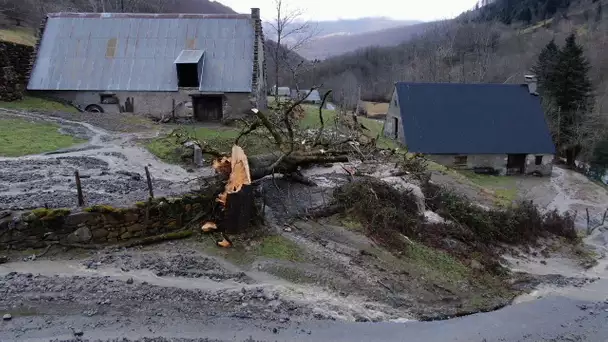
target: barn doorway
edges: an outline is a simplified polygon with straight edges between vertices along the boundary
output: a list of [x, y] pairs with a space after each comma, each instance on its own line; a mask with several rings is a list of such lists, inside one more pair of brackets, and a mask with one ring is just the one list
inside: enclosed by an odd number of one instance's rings
[[526, 154], [509, 154], [507, 160], [507, 174], [510, 175], [519, 174], [523, 174], [525, 170]]
[[204, 122], [213, 121], [220, 121], [223, 116], [223, 95], [204, 95], [202, 96], [193, 96], [193, 101], [192, 101], [195, 120]]
[[395, 117], [393, 119], [393, 124], [394, 130], [393, 129], [394, 136], [392, 137], [396, 140], [400, 139], [399, 138], [399, 119]]

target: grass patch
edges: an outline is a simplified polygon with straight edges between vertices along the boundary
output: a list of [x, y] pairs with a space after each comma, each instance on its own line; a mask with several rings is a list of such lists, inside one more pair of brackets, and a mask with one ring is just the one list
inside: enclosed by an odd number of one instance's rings
[[302, 261], [302, 252], [299, 246], [286, 238], [279, 235], [264, 237], [257, 249], [257, 255], [267, 258], [290, 261]]
[[125, 209], [120, 208], [116, 208], [109, 205], [96, 205], [82, 209], [86, 212], [95, 213], [124, 213]]
[[[189, 135], [203, 142], [205, 142], [222, 152], [230, 152], [235, 140], [238, 136], [240, 132], [240, 128], [220, 126], [216, 127], [192, 127], [184, 126]], [[182, 162], [181, 153], [183, 152], [182, 148], [173, 137], [166, 136], [151, 140], [145, 144], [145, 147], [156, 156], [165, 162], [178, 164]], [[275, 148], [268, 139], [258, 134], [252, 133], [242, 138], [239, 142], [240, 146], [244, 148], [247, 153], [251, 155], [272, 152]]]
[[39, 218], [51, 219], [59, 217], [63, 217], [68, 215], [72, 212], [68, 209], [55, 209], [40, 208], [32, 210], [32, 214]]
[[365, 232], [365, 228], [363, 226], [360, 221], [355, 218], [349, 216], [345, 216], [341, 218], [339, 218], [339, 224], [351, 231], [364, 233]]
[[57, 112], [55, 111], [74, 113], [79, 112], [76, 108], [66, 105], [62, 103], [50, 100], [37, 97], [30, 96], [26, 96], [21, 100], [8, 102], [0, 101], [0, 108], [37, 111], [46, 112]]
[[498, 176], [478, 174], [471, 171], [459, 171], [459, 173], [474, 184], [484, 189], [489, 190], [494, 196], [495, 205], [505, 207], [512, 205], [517, 197], [517, 178], [506, 176]]
[[429, 271], [439, 273], [444, 279], [454, 283], [466, 280], [470, 275], [470, 270], [462, 263], [447, 253], [436, 249], [430, 248], [417, 242], [412, 242], [407, 249], [407, 258]]
[[0, 41], [4, 41], [11, 42], [24, 45], [33, 46], [36, 44], [37, 40], [32, 29], [22, 28], [13, 28], [11, 29], [0, 29]]
[[51, 123], [34, 122], [18, 119], [0, 119], [0, 156], [15, 157], [52, 151], [72, 146], [85, 141], [71, 136], [59, 133], [59, 125]]

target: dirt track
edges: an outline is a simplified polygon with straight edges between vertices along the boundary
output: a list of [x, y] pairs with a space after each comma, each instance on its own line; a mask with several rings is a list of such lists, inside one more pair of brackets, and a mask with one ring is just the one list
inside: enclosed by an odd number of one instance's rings
[[[0, 209], [27, 209], [47, 206], [53, 208], [71, 208], [77, 205], [74, 171], [79, 171], [87, 205], [99, 204], [126, 205], [147, 199], [147, 188], [144, 167], [148, 166], [152, 175], [155, 194], [159, 196], [170, 196], [187, 192], [197, 184], [188, 181], [198, 175], [212, 173], [210, 169], [202, 169], [196, 173], [188, 173], [183, 168], [161, 162], [136, 142], [138, 139], [157, 132], [137, 133], [113, 133], [89, 124], [47, 116], [0, 110], [0, 115], [14, 117], [22, 117], [26, 119], [52, 121], [58, 123], [66, 133], [73, 134], [89, 140], [85, 144], [61, 151], [37, 155], [14, 158], [0, 158]], [[109, 117], [105, 120], [112, 121]]]

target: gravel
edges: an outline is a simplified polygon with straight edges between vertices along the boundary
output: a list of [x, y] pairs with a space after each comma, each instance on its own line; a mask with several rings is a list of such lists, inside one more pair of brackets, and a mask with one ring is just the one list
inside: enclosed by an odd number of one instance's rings
[[[23, 307], [36, 308], [37, 313], [61, 308], [63, 314], [82, 314], [82, 308], [86, 306], [90, 310], [97, 310], [105, 316], [113, 316], [126, 317], [146, 315], [150, 312], [154, 312], [163, 317], [198, 319], [226, 317], [244, 317], [278, 322], [285, 317], [301, 317], [309, 319], [313, 316], [310, 308], [283, 299], [277, 305], [276, 300], [269, 301], [264, 294], [268, 290], [261, 287], [243, 288], [239, 291], [222, 289], [218, 290], [202, 290], [155, 286], [144, 282], [128, 285], [123, 281], [106, 278], [71, 276], [73, 277], [52, 277], [12, 272], [0, 278], [0, 293], [2, 297], [0, 308]], [[280, 297], [277, 292], [273, 297]]]
[[[233, 272], [227, 269], [214, 259], [209, 257], [177, 254], [155, 253], [133, 253], [129, 251], [119, 253], [111, 251], [107, 254], [97, 255], [82, 262], [85, 267], [95, 269], [109, 266], [121, 269], [126, 272], [145, 269], [153, 271], [156, 276], [163, 277], [206, 278], [215, 281], [220, 281], [231, 280], [239, 283], [252, 284], [254, 281], [243, 272]], [[134, 279], [129, 279], [126, 284], [132, 284]]]

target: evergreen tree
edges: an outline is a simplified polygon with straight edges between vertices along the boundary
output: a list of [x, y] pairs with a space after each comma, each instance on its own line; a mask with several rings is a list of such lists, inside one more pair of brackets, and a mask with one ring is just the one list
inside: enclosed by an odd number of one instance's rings
[[590, 69], [590, 63], [584, 55], [582, 47], [576, 43], [576, 37], [572, 33], [566, 40], [566, 44], [560, 52], [559, 50], [559, 56], [553, 73], [550, 73], [550, 86], [546, 89], [551, 89], [551, 92], [562, 112], [588, 111], [592, 111], [592, 99], [591, 95], [592, 87], [588, 74]]
[[552, 77], [558, 61], [559, 55], [559, 50], [553, 39], [541, 50], [536, 64], [532, 69], [533, 72], [537, 77], [539, 85], [539, 92], [544, 96], [550, 95], [544, 90], [552, 89]]
[[553, 72], [549, 73], [550, 85], [545, 87], [545, 91], [552, 97], [559, 111], [560, 116], [558, 128], [562, 137], [568, 165], [574, 166], [574, 162], [582, 147], [579, 142], [583, 139], [580, 136], [581, 132], [576, 129], [585, 118], [593, 109], [592, 86], [588, 75], [590, 68], [590, 64], [584, 55], [582, 47], [577, 44], [575, 35], [571, 34], [566, 40], [566, 44], [561, 50]]
[[602, 4], [601, 2], [597, 5], [595, 21], [600, 22], [603, 16], [602, 9]]

